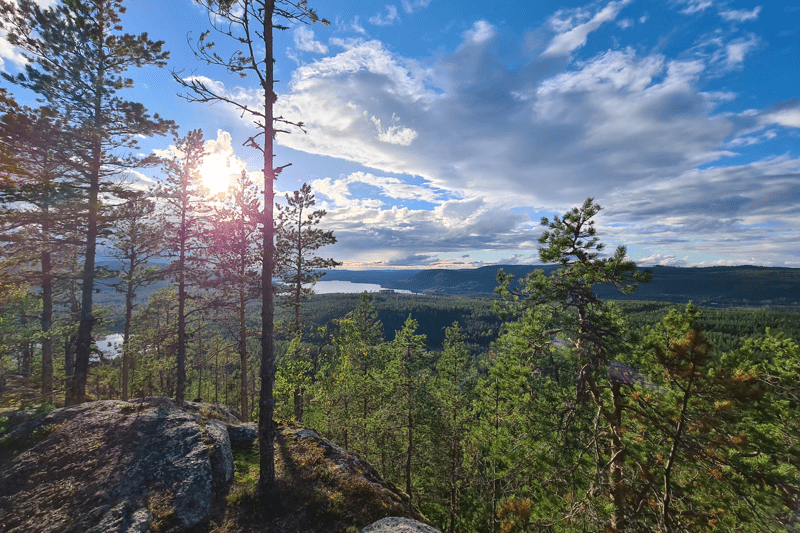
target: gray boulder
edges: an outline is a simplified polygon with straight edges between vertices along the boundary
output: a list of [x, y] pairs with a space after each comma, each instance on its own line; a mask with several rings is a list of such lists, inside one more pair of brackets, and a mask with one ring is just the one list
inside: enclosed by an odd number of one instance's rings
[[257, 438], [257, 424], [228, 425], [228, 431], [232, 449], [239, 450], [247, 449], [252, 447]]
[[397, 517], [388, 517], [377, 521], [370, 525], [362, 529], [362, 533], [442, 533], [439, 530], [412, 519]]
[[[203, 409], [190, 405], [180, 409], [168, 398], [150, 398], [133, 402], [110, 401], [94, 402], [55, 410], [44, 418], [22, 424], [5, 437], [3, 444], [13, 457], [0, 463], [0, 522], [13, 529], [35, 532], [65, 531], [98, 533], [147, 531], [154, 519], [189, 529], [207, 520], [215, 499], [226, 492], [233, 478], [233, 461], [227, 427], [223, 421], [205, 418]], [[217, 412], [214, 416], [232, 424], [235, 420], [232, 415]]]

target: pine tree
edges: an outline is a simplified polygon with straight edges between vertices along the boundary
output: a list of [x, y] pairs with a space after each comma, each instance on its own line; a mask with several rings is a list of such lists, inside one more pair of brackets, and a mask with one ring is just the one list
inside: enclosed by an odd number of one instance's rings
[[76, 342], [75, 372], [67, 394], [67, 405], [85, 402], [85, 391], [95, 318], [93, 312], [96, 248], [102, 227], [100, 217], [101, 195], [111, 191], [110, 178], [122, 169], [140, 166], [149, 162], [136, 156], [137, 137], [166, 134], [174, 125], [156, 115], [150, 116], [142, 104], [125, 100], [117, 95], [119, 91], [133, 87], [133, 81], [123, 75], [129, 68], [148, 65], [163, 66], [168, 56], [162, 49], [163, 42], [150, 41], [146, 35], [123, 34], [120, 15], [125, 11], [120, 0], [75, 0], [44, 10], [32, 0], [20, 0], [16, 3], [5, 3], [0, 6], [0, 18], [10, 43], [22, 49], [29, 61], [23, 73], [5, 78], [37, 93], [65, 120], [71, 139], [68, 154], [78, 177], [74, 183], [85, 188], [87, 205], [80, 322]]
[[315, 256], [314, 252], [322, 247], [337, 242], [331, 230], [325, 231], [317, 227], [326, 213], [325, 209], [313, 210], [316, 201], [309, 185], [304, 183], [300, 190], [294, 192], [292, 196], [286, 194], [286, 207], [276, 203], [277, 212], [276, 251], [276, 273], [288, 287], [286, 291], [289, 295], [290, 304], [293, 310], [293, 321], [290, 329], [296, 334], [302, 331], [301, 312], [302, 303], [313, 291], [313, 285], [325, 274], [320, 270], [333, 268], [341, 264], [332, 259], [327, 259]]
[[[312, 210], [316, 202], [309, 186], [304, 183], [299, 191], [294, 191], [293, 197], [286, 193], [287, 206], [276, 205], [278, 212], [276, 234], [276, 272], [286, 287], [293, 313], [293, 320], [289, 330], [297, 337], [302, 336], [301, 308], [303, 302], [313, 291], [313, 286], [324, 273], [321, 269], [332, 268], [340, 264], [332, 259], [325, 259], [313, 255], [316, 250], [323, 246], [336, 243], [336, 239], [331, 231], [324, 231], [316, 227], [327, 212], [323, 210]], [[294, 405], [295, 419], [300, 422], [303, 420], [304, 388], [299, 388], [294, 391]], [[296, 356], [302, 352], [295, 351]]]
[[[261, 282], [262, 309], [261, 386], [259, 405], [259, 424], [260, 472], [258, 490], [262, 509], [270, 513], [279, 507], [275, 491], [274, 439], [275, 433], [272, 423], [274, 409], [273, 388], [275, 380], [275, 367], [272, 280], [274, 272], [274, 182], [283, 167], [274, 167], [273, 141], [280, 128], [276, 128], [276, 123], [302, 125], [274, 115], [273, 107], [277, 97], [274, 91], [274, 52], [273, 29], [289, 29], [275, 21], [276, 17], [291, 23], [329, 23], [324, 19], [320, 19], [314, 10], [308, 7], [306, 0], [197, 0], [208, 9], [214, 30], [243, 48], [225, 59], [214, 51], [214, 43], [207, 40], [209, 32], [202, 34], [195, 50], [196, 57], [210, 66], [218, 66], [244, 77], [252, 75], [263, 89], [263, 108], [253, 108], [246, 102], [236, 100], [206, 84], [198, 77], [183, 78], [173, 71], [174, 78], [190, 91], [186, 96], [188, 100], [199, 102], [226, 102], [254, 119], [259, 131], [249, 138], [246, 144], [260, 151], [263, 156], [264, 196], [261, 224], [263, 236]], [[257, 140], [263, 137], [262, 144]]]
[[797, 344], [773, 341], [768, 331], [766, 338], [750, 338], [742, 351], [723, 353], [715, 350], [697, 325], [700, 314], [690, 303], [682, 314], [674, 309], [658, 324], [650, 329], [631, 363], [639, 372], [628, 370], [623, 385], [627, 391], [625, 409], [628, 414], [623, 430], [628, 461], [635, 469], [637, 476], [628, 476], [628, 497], [632, 510], [629, 527], [636, 529], [659, 529], [667, 532], [706, 529], [712, 525], [744, 531], [782, 531], [791, 512], [789, 495], [798, 491], [798, 441], [790, 427], [797, 424], [798, 418], [791, 409], [785, 410], [784, 387], [773, 381], [778, 360], [779, 372], [796, 384], [799, 371]]
[[163, 225], [158, 223], [155, 213], [155, 204], [147, 192], [141, 191], [133, 194], [121, 204], [114, 206], [112, 216], [115, 221], [111, 243], [110, 255], [119, 259], [121, 263], [119, 281], [115, 286], [116, 290], [125, 294], [125, 321], [123, 333], [121, 395], [123, 400], [128, 400], [129, 384], [129, 373], [131, 358], [129, 343], [131, 335], [131, 324], [135, 303], [136, 291], [149, 285], [161, 278], [162, 272], [159, 267], [148, 265], [149, 261], [161, 255], [165, 248]]
[[3, 238], [8, 244], [7, 252], [14, 257], [16, 277], [22, 276], [27, 283], [41, 288], [41, 330], [38, 336], [42, 354], [41, 391], [44, 397], [53, 398], [53, 354], [54, 292], [57, 278], [66, 272], [65, 253], [67, 248], [77, 243], [70, 237], [81, 219], [77, 194], [69, 184], [69, 161], [64, 157], [66, 137], [62, 132], [63, 123], [51, 108], [45, 107], [34, 110], [14, 106], [0, 120], [0, 144], [5, 152], [14, 155], [0, 163], [0, 173], [6, 177], [0, 184], [0, 221]]
[[232, 307], [236, 316], [235, 337], [240, 358], [241, 378], [240, 383], [241, 411], [244, 422], [250, 420], [250, 407], [248, 403], [248, 374], [247, 369], [248, 355], [247, 344], [248, 334], [246, 321], [247, 305], [256, 295], [258, 280], [256, 268], [260, 259], [257, 226], [260, 207], [257, 188], [244, 169], [240, 176], [229, 188], [228, 193], [220, 207], [216, 209], [211, 223], [209, 253], [218, 277], [218, 287], [226, 294], [230, 294], [235, 302]]
[[[573, 501], [573, 511], [597, 513], [599, 522], [604, 522], [603, 511], [606, 502], [594, 503], [594, 493], [601, 493], [609, 498], [612, 511], [607, 526], [610, 531], [625, 531], [629, 508], [624, 477], [626, 455], [622, 429], [623, 423], [623, 383], [613, 371], [612, 357], [620, 356], [630, 349], [626, 338], [624, 320], [616, 309], [598, 298], [594, 292], [595, 285], [602, 284], [613, 286], [626, 293], [635, 290], [637, 283], [650, 280], [649, 272], [637, 272], [635, 263], [627, 259], [625, 246], [619, 246], [611, 257], [604, 259], [598, 257], [605, 247], [596, 235], [593, 219], [601, 209], [590, 197], [584, 204], [551, 221], [543, 217], [541, 224], [547, 228], [540, 237], [539, 257], [543, 263], [555, 263], [561, 266], [547, 277], [540, 269], [529, 274], [519, 289], [513, 289], [510, 277], [500, 271], [498, 292], [507, 302], [501, 310], [504, 316], [520, 316], [518, 325], [497, 342], [511, 348], [510, 354], [515, 357], [514, 350], [525, 350], [518, 355], [524, 356], [529, 353], [538, 359], [552, 353], [550, 347], [554, 338], [558, 337], [571, 345], [574, 363], [575, 402], [567, 410], [567, 421], [585, 421], [589, 402], [596, 410], [595, 429], [589, 442], [596, 451], [595, 464], [595, 489], [588, 491], [589, 499]], [[560, 372], [556, 365], [551, 372]]]
[[431, 462], [429, 477], [445, 490], [446, 520], [448, 533], [455, 533], [461, 486], [466, 476], [464, 461], [465, 449], [468, 427], [471, 422], [470, 409], [471, 403], [469, 378], [473, 376], [470, 352], [458, 323], [454, 323], [451, 327], [446, 328], [443, 349], [435, 368], [435, 375], [429, 388], [432, 402], [437, 415], [430, 438], [432, 449], [436, 450], [435, 458]]
[[424, 350], [426, 336], [415, 334], [419, 324], [409, 316], [406, 320], [402, 329], [398, 331], [389, 348], [391, 355], [386, 365], [385, 378], [390, 389], [390, 427], [404, 430], [403, 457], [402, 471], [405, 484], [406, 493], [409, 497], [413, 497], [413, 468], [416, 457], [415, 436], [418, 430], [418, 416], [421, 405], [420, 395], [424, 391], [422, 385], [427, 377], [426, 365], [429, 360]]
[[174, 278], [177, 283], [178, 303], [178, 325], [175, 398], [178, 404], [182, 404], [185, 399], [187, 338], [186, 333], [187, 304], [189, 289], [187, 282], [197, 271], [196, 265], [200, 262], [206, 246], [205, 220], [204, 215], [208, 214], [207, 191], [202, 185], [199, 169], [206, 154], [201, 130], [192, 130], [184, 138], [176, 138], [172, 156], [161, 159], [166, 181], [156, 189], [155, 194], [166, 202], [164, 212], [166, 217], [165, 230], [166, 247], [169, 254], [177, 257], [169, 267], [168, 274]]

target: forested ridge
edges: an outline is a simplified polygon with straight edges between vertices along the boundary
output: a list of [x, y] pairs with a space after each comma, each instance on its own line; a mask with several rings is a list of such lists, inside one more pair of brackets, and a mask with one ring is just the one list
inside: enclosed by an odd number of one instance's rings
[[[800, 269], [789, 268], [746, 266], [724, 267], [694, 267], [690, 268], [655, 266], [650, 268], [653, 275], [651, 282], [643, 286], [634, 294], [628, 295], [620, 293], [613, 288], [599, 285], [596, 289], [601, 297], [614, 300], [631, 299], [686, 303], [690, 301], [707, 306], [767, 306], [785, 308], [800, 308]], [[550, 265], [500, 265], [471, 269], [444, 270], [436, 269], [402, 271], [353, 271], [339, 270], [328, 272], [326, 279], [378, 284], [388, 288], [404, 290], [426, 294], [474, 295], [491, 295], [496, 285], [496, 274], [498, 267], [518, 277], [527, 276], [532, 270], [541, 269], [548, 274], [555, 268]]]
[[[22, 74], [2, 77], [10, 88], [0, 87], [0, 395], [4, 409], [39, 408], [25, 416], [95, 400], [167, 396], [179, 407], [189, 401], [224, 404], [258, 425], [258, 464], [242, 495], [269, 521], [292, 504], [275, 477], [275, 419], [309, 426], [343, 449], [366, 459], [444, 532], [595, 531], [791, 531], [800, 527], [800, 346], [800, 314], [778, 309], [797, 304], [797, 272], [749, 268], [692, 272], [694, 287], [679, 289], [671, 268], [639, 269], [622, 245], [608, 253], [594, 225], [601, 207], [591, 198], [560, 216], [542, 219], [538, 255], [545, 268], [509, 267], [491, 272], [491, 291], [486, 290], [487, 269], [471, 274], [443, 271], [415, 272], [410, 285], [483, 293], [484, 297], [388, 294], [311, 295], [313, 284], [338, 260], [321, 258], [320, 248], [336, 241], [306, 184], [275, 205], [272, 185], [283, 167], [274, 167], [272, 145], [276, 134], [303, 124], [273, 115], [272, 31], [290, 23], [326, 23], [303, 1], [206, 1], [219, 36], [266, 51], [262, 59], [243, 53], [222, 59], [205, 33], [193, 49], [200, 62], [258, 78], [265, 104], [257, 110], [205, 85], [201, 77], [176, 78], [193, 102], [227, 102], [254, 118], [258, 129], [247, 142], [264, 156], [263, 188], [244, 170], [225, 196], [212, 198], [201, 182], [199, 170], [206, 152], [202, 130], [179, 134], [177, 125], [120, 96], [134, 85], [124, 72], [144, 65], [163, 66], [168, 55], [160, 42], [122, 32], [122, 0], [70, 0], [45, 9], [31, 0], [0, 4], [4, 30], [29, 60]], [[152, 188], [133, 187], [119, 177], [125, 169], [159, 167], [163, 179]], [[172, 148], [158, 156], [140, 157], [137, 138], [172, 134]], [[14, 101], [13, 86], [35, 91], [42, 107], [29, 108]], [[112, 331], [123, 335], [118, 354], [103, 353], [97, 343]], [[0, 446], [11, 446], [4, 436], [17, 415], [0, 418]], [[24, 397], [4, 383], [10, 374], [28, 388]], [[777, 308], [721, 309], [731, 304], [767, 304]], [[688, 291], [706, 306], [682, 303]], [[99, 248], [116, 260], [101, 266]]]

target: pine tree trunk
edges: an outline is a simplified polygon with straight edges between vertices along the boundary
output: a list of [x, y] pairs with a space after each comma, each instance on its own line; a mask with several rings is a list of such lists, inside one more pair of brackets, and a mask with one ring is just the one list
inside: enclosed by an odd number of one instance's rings
[[185, 368], [186, 350], [186, 334], [185, 330], [186, 326], [185, 312], [186, 292], [185, 282], [186, 244], [186, 208], [182, 209], [180, 254], [178, 267], [179, 271], [179, 280], [178, 297], [179, 301], [178, 318], [178, 343], [176, 377], [177, 381], [176, 385], [175, 398], [177, 405], [182, 405], [185, 399], [185, 388], [186, 372]]
[[408, 433], [407, 434], [407, 446], [405, 462], [405, 472], [406, 492], [409, 497], [409, 501], [411, 501], [412, 491], [411, 465], [411, 461], [413, 450], [413, 415], [410, 408], [407, 414]]
[[610, 488], [614, 505], [614, 513], [611, 526], [612, 532], [620, 532], [626, 530], [626, 522], [625, 509], [626, 505], [625, 488], [623, 480], [625, 453], [625, 448], [621, 438], [622, 406], [622, 400], [619, 383], [615, 383], [611, 386], [613, 407], [613, 424], [611, 428], [611, 450], [612, 456], [609, 467], [610, 481]]
[[240, 377], [241, 378], [240, 389], [241, 416], [243, 422], [249, 422], [250, 416], [248, 401], [248, 397], [247, 342], [246, 315], [246, 288], [243, 274], [240, 281], [239, 300], [239, 335]]
[[[94, 286], [94, 274], [98, 229], [99, 207], [99, 182], [101, 141], [97, 136], [93, 152], [92, 173], [89, 192], [88, 207], [88, 217], [86, 247], [82, 283], [80, 319], [76, 341], [74, 369], [70, 386], [65, 401], [65, 405], [73, 405], [82, 403], [86, 401], [86, 387], [92, 339], [92, 331], [95, 321], [92, 311]], [[100, 110], [96, 109], [99, 117]]]
[[274, 450], [275, 430], [273, 426], [274, 406], [273, 390], [276, 370], [274, 348], [274, 317], [272, 283], [274, 264], [274, 247], [273, 243], [274, 227], [274, 195], [273, 188], [275, 177], [273, 162], [273, 148], [274, 130], [273, 105], [275, 100], [272, 22], [275, 4], [274, 0], [265, 0], [264, 7], [262, 32], [265, 48], [264, 73], [264, 171], [264, 214], [262, 222], [263, 229], [262, 299], [262, 336], [261, 391], [259, 401], [259, 428], [260, 474], [258, 484], [258, 491], [261, 507], [269, 516], [281, 506], [277, 499], [275, 475]]
[[[102, 50], [97, 58], [98, 64], [94, 92], [92, 158], [88, 177], [89, 183], [88, 208], [85, 257], [84, 262], [80, 317], [76, 345], [74, 370], [71, 383], [65, 399], [65, 405], [74, 405], [86, 402], [86, 386], [92, 338], [92, 332], [95, 322], [93, 310], [94, 275], [98, 232], [100, 182], [102, 150], [102, 104], [105, 76], [105, 58]], [[100, 29], [99, 33], [103, 38], [103, 9], [101, 3], [99, 19], [95, 22]]]
[[[125, 319], [123, 335], [122, 372], [122, 401], [128, 401], [129, 380], [130, 358], [130, 352], [129, 345], [133, 306], [134, 289], [132, 283], [128, 282], [126, 296], [126, 302]], [[136, 256], [130, 258], [129, 272], [132, 276], [135, 266]]]
[[74, 372], [75, 346], [76, 339], [74, 335], [69, 335], [65, 338], [64, 349], [64, 364], [66, 381], [65, 382], [67, 387], [68, 387]]
[[[50, 330], [52, 326], [53, 316], [53, 298], [52, 275], [52, 265], [50, 252], [43, 252], [41, 257], [42, 267], [42, 303], [41, 326], [42, 333], [41, 350], [41, 355], [42, 359], [41, 366], [42, 381], [41, 394], [52, 403], [54, 370], [53, 365], [53, 344], [50, 335]], [[48, 229], [45, 227], [43, 232], [47, 235]]]

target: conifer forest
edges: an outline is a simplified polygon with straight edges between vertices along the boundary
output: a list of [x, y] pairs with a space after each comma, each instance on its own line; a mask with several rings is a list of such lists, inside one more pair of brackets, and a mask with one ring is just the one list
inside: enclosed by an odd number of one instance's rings
[[[257, 490], [266, 507], [275, 482], [272, 420], [294, 420], [369, 462], [443, 532], [727, 531], [746, 532], [798, 531], [800, 521], [800, 316], [795, 309], [727, 308], [635, 300], [636, 289], [653, 275], [629, 259], [625, 245], [607, 251], [594, 220], [602, 208], [591, 198], [575, 198], [576, 207], [541, 221], [537, 257], [547, 268], [519, 278], [498, 269], [494, 296], [459, 296], [376, 293], [314, 295], [314, 285], [344, 258], [329, 258], [324, 248], [337, 240], [307, 183], [276, 204], [272, 187], [283, 169], [274, 162], [272, 141], [286, 129], [302, 128], [301, 117], [273, 117], [272, 35], [293, 24], [329, 24], [302, 0], [204, 0], [217, 31], [193, 43], [199, 71], [211, 64], [259, 80], [265, 101], [260, 109], [204, 84], [201, 77], [175, 79], [187, 100], [235, 105], [255, 122], [249, 145], [264, 158], [263, 182], [244, 171], [224, 195], [211, 195], [198, 174], [206, 153], [203, 130], [187, 129], [131, 100], [129, 72], [145, 65], [164, 66], [169, 55], [161, 42], [126, 33], [123, 0], [62, 0], [47, 8], [32, 0], [0, 3], [0, 27], [29, 60], [24, 70], [0, 81], [0, 403], [5, 408], [58, 407], [96, 400], [167, 396], [178, 402], [222, 403], [258, 426], [261, 474]], [[139, 139], [162, 135], [172, 148], [159, 156], [138, 154]], [[158, 172], [163, 178], [149, 188], [120, 177], [130, 168]], [[233, 40], [245, 51], [230, 57], [217, 55], [211, 40]], [[21, 380], [37, 389], [34, 397], [14, 398], [11, 383]], [[634, 298], [615, 302], [596, 295], [601, 284]], [[16, 90], [35, 92], [39, 107], [18, 104]]]

